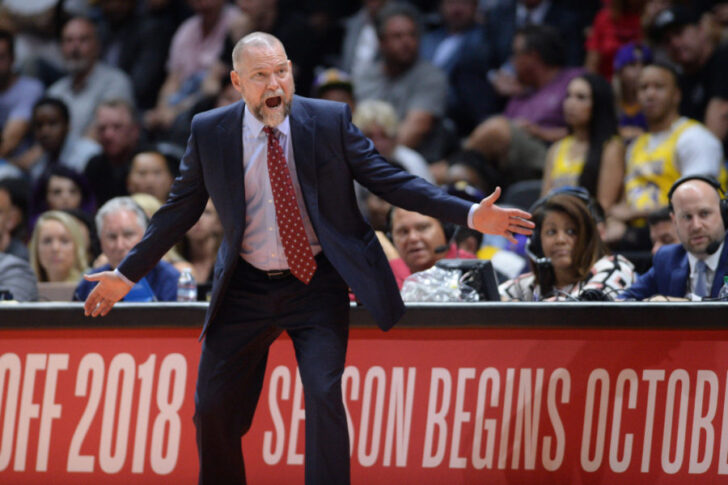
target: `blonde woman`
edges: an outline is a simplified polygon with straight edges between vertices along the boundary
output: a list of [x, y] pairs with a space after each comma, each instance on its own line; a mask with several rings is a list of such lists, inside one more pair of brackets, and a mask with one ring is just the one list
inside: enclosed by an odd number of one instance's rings
[[79, 223], [73, 216], [61, 211], [47, 211], [40, 216], [35, 226], [30, 243], [30, 263], [37, 276], [39, 282], [78, 282], [88, 267], [84, 235]]

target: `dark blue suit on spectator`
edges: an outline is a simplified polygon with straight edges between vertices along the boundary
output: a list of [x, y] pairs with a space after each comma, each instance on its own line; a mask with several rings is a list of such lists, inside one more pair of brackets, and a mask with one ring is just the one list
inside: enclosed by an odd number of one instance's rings
[[[685, 297], [687, 292], [687, 286], [690, 274], [690, 270], [687, 252], [681, 244], [673, 244], [661, 247], [654, 256], [652, 266], [647, 273], [641, 275], [633, 285], [619, 295], [621, 299], [631, 299], [642, 300], [655, 295], [678, 297]], [[723, 283], [723, 278], [728, 272], [728, 244], [724, 244], [714, 278], [710, 293], [710, 298], [716, 298]]]

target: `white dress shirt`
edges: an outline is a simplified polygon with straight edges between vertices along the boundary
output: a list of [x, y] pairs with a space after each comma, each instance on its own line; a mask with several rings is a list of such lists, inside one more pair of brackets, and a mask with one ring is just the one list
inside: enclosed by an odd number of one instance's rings
[[[263, 129], [265, 125], [252, 114], [246, 105], [243, 120], [243, 161], [246, 211], [245, 218], [245, 229], [241, 249], [241, 255], [248, 263], [262, 270], [269, 271], [289, 268], [280, 237], [276, 220], [275, 206], [269, 176], [267, 162], [267, 136]], [[287, 116], [284, 121], [276, 127], [279, 133], [279, 142], [283, 150], [290, 173], [298, 205], [309, 242], [315, 255], [321, 252], [321, 247], [309, 218], [296, 172], [289, 118]]]

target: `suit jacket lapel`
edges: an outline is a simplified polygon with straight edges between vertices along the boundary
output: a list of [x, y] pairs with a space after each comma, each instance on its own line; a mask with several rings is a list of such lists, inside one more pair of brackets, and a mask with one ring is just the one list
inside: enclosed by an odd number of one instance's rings
[[[245, 193], [243, 167], [242, 127], [243, 121], [244, 105], [242, 101], [233, 106], [220, 121], [217, 127], [217, 144], [220, 160], [221, 174], [226, 178], [223, 182], [227, 189], [232, 206], [232, 214], [241, 214], [241, 221], [245, 221]], [[244, 224], [235, 224], [236, 230], [235, 238], [242, 242]]]
[[309, 214], [312, 219], [316, 217], [318, 205], [317, 193], [317, 179], [315, 161], [315, 130], [313, 120], [307, 112], [300, 97], [295, 96], [290, 116], [290, 125], [296, 170]]

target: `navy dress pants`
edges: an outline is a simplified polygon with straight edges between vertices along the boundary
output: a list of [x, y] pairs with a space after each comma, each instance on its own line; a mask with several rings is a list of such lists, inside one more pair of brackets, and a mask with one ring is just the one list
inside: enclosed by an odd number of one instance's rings
[[292, 276], [274, 279], [240, 259], [223, 304], [207, 332], [202, 348], [195, 398], [195, 420], [200, 468], [199, 483], [207, 485], [246, 484], [241, 438], [250, 428], [263, 383], [269, 347], [282, 331], [287, 331], [293, 343], [303, 385], [305, 405], [305, 483], [327, 485], [348, 484], [350, 480], [348, 431], [341, 390], [341, 380], [344, 369], [348, 335], [349, 304], [347, 286], [323, 254], [316, 256], [318, 267], [308, 286]]

